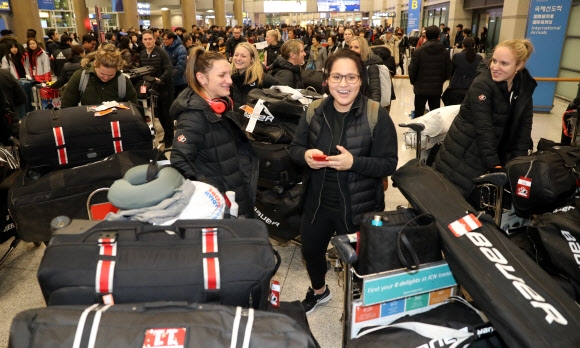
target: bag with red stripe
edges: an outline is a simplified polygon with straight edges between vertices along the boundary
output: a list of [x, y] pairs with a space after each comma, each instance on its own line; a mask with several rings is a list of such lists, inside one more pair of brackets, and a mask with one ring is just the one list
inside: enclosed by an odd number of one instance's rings
[[412, 160], [396, 171], [392, 178], [394, 183], [417, 211], [432, 214], [435, 219], [445, 257], [455, 278], [472, 297], [476, 306], [483, 311], [508, 347], [575, 347], [580, 340], [580, 307], [529, 257], [503, 234], [488, 215], [484, 214], [478, 218], [478, 214], [472, 206], [468, 204], [458, 189], [441, 174], [430, 167], [423, 165], [417, 160]]
[[280, 260], [269, 241], [267, 229], [262, 221], [250, 219], [234, 220], [180, 220], [169, 226], [156, 226], [134, 221], [102, 221], [73, 220], [69, 226], [55, 232], [46, 250], [38, 271], [39, 284], [48, 305], [106, 303], [110, 300], [116, 303], [127, 303], [157, 301], [182, 301], [202, 303], [212, 303], [265, 309], [268, 303], [270, 280], [277, 270]]
[[21, 154], [27, 166], [40, 172], [44, 172], [81, 165], [97, 160], [122, 151], [131, 150], [144, 150], [152, 148], [152, 136], [143, 116], [136, 106], [122, 102], [120, 106], [97, 113], [92, 106], [80, 106], [57, 110], [36, 110], [27, 115], [22, 121], [20, 132]]
[[123, 178], [126, 171], [135, 166], [148, 163], [152, 156], [151, 151], [127, 151], [112, 155], [104, 159], [78, 167], [58, 170], [48, 173], [35, 180], [22, 173], [14, 180], [8, 193], [8, 207], [17, 227], [19, 237], [28, 242], [46, 242], [50, 240], [51, 234], [50, 222], [54, 217], [65, 215], [73, 218], [84, 219], [88, 218], [86, 203], [89, 196], [96, 189], [109, 187], [117, 180]]
[[313, 338], [299, 326], [295, 320], [283, 314], [231, 306], [193, 304], [170, 302], [157, 302], [122, 305], [58, 306], [28, 310], [20, 313], [14, 318], [10, 331], [9, 347], [16, 348], [42, 347], [47, 348], [76, 347], [176, 347], [186, 348], [209, 347], [240, 347], [313, 348], [317, 346]]

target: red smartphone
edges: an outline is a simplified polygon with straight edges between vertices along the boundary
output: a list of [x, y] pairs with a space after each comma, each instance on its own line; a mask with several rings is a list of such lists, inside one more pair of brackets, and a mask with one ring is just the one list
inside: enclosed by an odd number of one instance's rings
[[326, 161], [326, 160], [328, 156], [323, 154], [316, 154], [311, 157], [316, 161]]

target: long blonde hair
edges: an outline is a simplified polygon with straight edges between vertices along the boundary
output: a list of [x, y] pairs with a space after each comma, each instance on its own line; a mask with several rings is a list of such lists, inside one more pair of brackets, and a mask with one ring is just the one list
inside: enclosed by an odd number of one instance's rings
[[351, 41], [350, 44], [354, 41], [358, 41], [359, 43], [361, 52], [360, 53], [362, 61], [365, 62], [368, 58], [370, 54], [370, 49], [366, 40], [366, 39], [363, 38], [359, 36], [355, 36]]
[[[249, 53], [251, 58], [251, 62], [244, 72], [245, 76], [244, 83], [246, 85], [256, 82], [257, 85], [261, 85], [262, 83], [264, 71], [262, 66], [259, 60], [259, 55], [257, 50], [254, 45], [247, 42], [242, 42], [237, 45], [235, 49], [242, 48], [246, 49]], [[232, 75], [237, 72], [235, 65], [234, 59], [232, 59], [230, 71]]]

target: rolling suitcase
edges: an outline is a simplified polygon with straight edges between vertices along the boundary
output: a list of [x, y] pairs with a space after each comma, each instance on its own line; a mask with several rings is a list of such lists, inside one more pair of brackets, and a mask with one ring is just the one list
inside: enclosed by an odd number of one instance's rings
[[180, 220], [169, 226], [156, 226], [134, 221], [103, 221], [73, 220], [70, 225], [55, 232], [46, 250], [38, 271], [38, 280], [47, 305], [91, 304], [98, 303], [111, 296], [116, 304], [156, 301], [181, 301], [230, 305], [265, 309], [268, 303], [270, 280], [277, 270], [280, 260], [269, 241], [266, 226], [259, 220], [242, 219], [238, 220]]
[[217, 305], [199, 304], [191, 304], [176, 302], [151, 303], [105, 306], [101, 305], [85, 306], [57, 306], [28, 310], [20, 313], [14, 318], [10, 331], [9, 348], [55, 347], [140, 347], [195, 347], [218, 348], [241, 347], [275, 347], [279, 348], [290, 347], [316, 348], [314, 340], [290, 317], [277, 313]]
[[274, 144], [265, 142], [251, 141], [252, 145], [259, 160], [259, 170], [258, 187], [272, 189], [275, 193], [280, 193], [294, 186], [303, 179], [299, 167], [294, 163], [286, 149], [286, 144]]
[[30, 178], [22, 173], [15, 179], [8, 193], [8, 204], [10, 212], [16, 223], [19, 235], [22, 240], [29, 242], [48, 242], [51, 236], [50, 221], [57, 216], [64, 215], [74, 218], [84, 219], [88, 218], [86, 202], [91, 192], [100, 188], [110, 187], [115, 180], [122, 178], [127, 170], [136, 165], [147, 164], [152, 156], [150, 151], [124, 151], [101, 160], [82, 166], [54, 171], [44, 175], [36, 180]]
[[99, 116], [87, 106], [81, 106], [58, 110], [36, 110], [27, 115], [22, 121], [20, 129], [21, 154], [26, 165], [39, 171], [44, 172], [81, 165], [101, 159], [118, 152], [129, 150], [141, 150], [152, 149], [152, 140], [151, 133], [142, 115], [135, 106], [129, 103], [122, 103], [127, 109], [117, 108], [105, 115]]

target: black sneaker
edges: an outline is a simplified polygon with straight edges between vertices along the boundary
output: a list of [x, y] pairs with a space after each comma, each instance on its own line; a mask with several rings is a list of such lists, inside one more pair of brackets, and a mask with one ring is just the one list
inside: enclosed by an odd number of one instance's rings
[[306, 294], [306, 298], [301, 302], [305, 310], [306, 314], [309, 314], [320, 304], [328, 302], [331, 298], [331, 294], [329, 289], [327, 285], [325, 291], [321, 294], [315, 294], [313, 289], [310, 286]]

